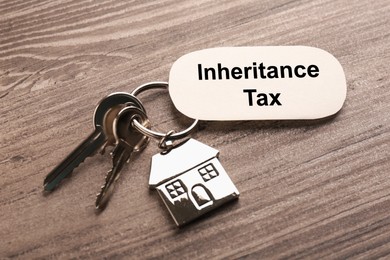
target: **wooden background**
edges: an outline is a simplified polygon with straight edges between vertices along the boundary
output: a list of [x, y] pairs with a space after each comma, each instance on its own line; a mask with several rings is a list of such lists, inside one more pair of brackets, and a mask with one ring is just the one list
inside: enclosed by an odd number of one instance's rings
[[[2, 0], [0, 4], [0, 170], [0, 258], [163, 258], [169, 259], [242, 258], [254, 259], [285, 258], [294, 259], [390, 257], [390, 149], [389, 62], [390, 4], [388, 0], [340, 1], [312, 0], [242, 1], [187, 0], [133, 1], [88, 1]], [[348, 84], [347, 99], [341, 112], [335, 118], [311, 122], [296, 121], [204, 122], [193, 137], [220, 150], [221, 162], [241, 193], [240, 199], [181, 229], [176, 227], [156, 192], [148, 189], [150, 159], [158, 150], [156, 142], [152, 142], [143, 153], [125, 168], [106, 211], [95, 215], [94, 200], [111, 162], [108, 154], [87, 159], [55, 192], [44, 197], [42, 185], [45, 175], [92, 130], [91, 121], [95, 105], [104, 95], [116, 91], [129, 91], [146, 82], [158, 80], [167, 81], [171, 64], [182, 55], [200, 49], [223, 46], [258, 46], [262, 45], [307, 45], [321, 48], [333, 54], [343, 64]], [[165, 130], [185, 127], [190, 121], [175, 113], [165, 91], [151, 91], [140, 96], [156, 129]]]

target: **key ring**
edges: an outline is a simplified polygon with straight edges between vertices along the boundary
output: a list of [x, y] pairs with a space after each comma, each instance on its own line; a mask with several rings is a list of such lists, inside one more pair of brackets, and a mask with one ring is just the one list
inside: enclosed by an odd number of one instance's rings
[[[159, 140], [164, 140], [164, 142], [171, 140], [178, 140], [183, 138], [189, 135], [195, 128], [199, 121], [198, 119], [195, 119], [193, 123], [186, 129], [180, 132], [174, 133], [173, 134], [170, 130], [167, 135], [167, 133], [162, 133], [155, 131], [149, 129], [145, 127], [135, 119], [133, 119], [133, 126], [136, 130], [149, 137]], [[168, 83], [166, 82], [150, 82], [145, 84], [144, 84], [135, 89], [131, 94], [135, 96], [136, 96], [145, 91], [151, 89], [168, 89]]]

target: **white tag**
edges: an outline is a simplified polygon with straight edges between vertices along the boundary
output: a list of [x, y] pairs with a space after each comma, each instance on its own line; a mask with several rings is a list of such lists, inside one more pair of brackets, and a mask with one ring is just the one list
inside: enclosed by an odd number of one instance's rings
[[172, 66], [169, 77], [169, 92], [174, 104], [179, 111], [189, 117], [204, 120], [245, 120], [316, 119], [332, 115], [340, 110], [346, 98], [346, 82], [343, 70], [337, 59], [329, 53], [317, 48], [302, 46], [268, 46], [266, 47], [226, 47], [201, 50], [187, 54], [178, 59]]

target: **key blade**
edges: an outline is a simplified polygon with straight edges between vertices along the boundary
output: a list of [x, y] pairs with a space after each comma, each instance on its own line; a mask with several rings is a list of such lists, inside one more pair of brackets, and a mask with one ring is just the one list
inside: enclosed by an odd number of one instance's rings
[[113, 185], [112, 184], [108, 184], [110, 183], [112, 179], [112, 175], [115, 174], [112, 169], [108, 171], [108, 172], [105, 179], [105, 183], [101, 188], [100, 192], [97, 195], [95, 206], [97, 210], [103, 210], [105, 207], [108, 201], [109, 195], [112, 194], [113, 189]]
[[95, 205], [97, 210], [103, 210], [110, 196], [114, 189], [114, 185], [120, 174], [123, 167], [130, 158], [133, 152], [139, 152], [145, 147], [149, 140], [150, 139], [132, 127], [132, 119], [136, 116], [146, 127], [150, 127], [150, 123], [145, 112], [138, 108], [130, 105], [122, 109], [114, 120], [113, 125], [113, 131], [116, 141], [116, 145], [112, 153], [113, 165], [112, 170], [107, 173], [106, 179], [104, 184], [101, 188], [101, 192], [97, 196]]
[[97, 196], [95, 206], [97, 210], [103, 210], [105, 207], [114, 189], [114, 185], [118, 178], [123, 167], [130, 158], [132, 152], [126, 149], [123, 146], [119, 145], [114, 148], [113, 154], [113, 168], [106, 174], [105, 182]]
[[44, 191], [50, 191], [54, 190], [61, 181], [72, 173], [74, 169], [78, 167], [86, 158], [94, 154], [98, 149], [104, 145], [106, 138], [101, 127], [97, 127], [93, 133], [86, 139], [58, 165], [48, 174], [44, 180]]

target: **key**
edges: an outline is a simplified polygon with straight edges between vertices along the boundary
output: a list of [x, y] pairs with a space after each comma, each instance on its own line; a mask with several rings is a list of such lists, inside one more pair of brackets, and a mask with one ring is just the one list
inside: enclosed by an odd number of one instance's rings
[[134, 96], [128, 93], [118, 92], [109, 95], [102, 99], [98, 104], [95, 110], [93, 119], [94, 131], [81, 143], [58, 165], [48, 174], [44, 180], [44, 191], [51, 191], [55, 189], [64, 178], [68, 176], [82, 162], [88, 157], [96, 153], [100, 148], [103, 153], [105, 147], [109, 145], [113, 146], [115, 143], [115, 139], [113, 131], [113, 122], [116, 116], [126, 104], [137, 107], [144, 112], [144, 108], [140, 101]]
[[97, 197], [95, 205], [97, 210], [104, 210], [109, 198], [113, 191], [115, 182], [118, 180], [121, 171], [123, 167], [131, 158], [132, 154], [142, 151], [145, 148], [149, 141], [149, 137], [146, 136], [139, 132], [131, 125], [134, 118], [144, 126], [150, 129], [150, 122], [147, 117], [145, 111], [133, 106], [127, 106], [120, 111], [114, 121], [114, 134], [116, 141], [116, 145], [112, 153], [113, 166], [111, 170], [107, 173], [104, 184], [101, 188], [101, 190]]

